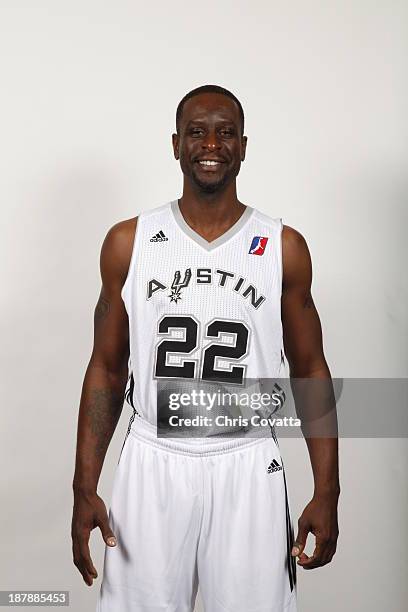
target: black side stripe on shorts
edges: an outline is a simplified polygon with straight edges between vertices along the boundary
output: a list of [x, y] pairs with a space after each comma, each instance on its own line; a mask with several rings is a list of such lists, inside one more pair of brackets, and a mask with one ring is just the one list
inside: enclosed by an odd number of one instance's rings
[[289, 509], [287, 490], [285, 471], [283, 467], [283, 474], [285, 490], [286, 523], [287, 549], [287, 565], [288, 569], [289, 581], [291, 591], [293, 591], [296, 584], [296, 557], [292, 557], [291, 552], [293, 546], [294, 540], [294, 536], [292, 524]]
[[[291, 552], [294, 541], [294, 536], [289, 509], [285, 470], [283, 461], [281, 456], [282, 469], [285, 489], [285, 501], [286, 523], [287, 554], [287, 565], [291, 592], [293, 589], [296, 584], [296, 557], [292, 557]], [[270, 426], [272, 438], [273, 438], [279, 449], [279, 445], [274, 426]]]

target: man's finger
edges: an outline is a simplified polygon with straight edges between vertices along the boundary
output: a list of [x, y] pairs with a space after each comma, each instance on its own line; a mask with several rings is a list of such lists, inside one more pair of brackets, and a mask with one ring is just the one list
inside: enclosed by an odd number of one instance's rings
[[116, 545], [116, 538], [113, 532], [110, 527], [107, 513], [105, 511], [105, 516], [99, 519], [97, 523], [101, 531], [103, 538], [107, 545], [111, 546], [111, 547]]
[[307, 554], [303, 552], [301, 553], [300, 554], [297, 563], [299, 565], [301, 565], [310, 558]]
[[98, 576], [91, 576], [86, 568], [85, 562], [80, 551], [80, 547], [76, 540], [74, 540], [73, 551], [73, 560], [75, 565], [81, 574], [85, 583], [89, 586], [91, 586], [93, 582], [93, 578]]
[[84, 535], [80, 538], [79, 543], [79, 548], [80, 558], [83, 566], [86, 571], [89, 575], [89, 576], [93, 578], [97, 578], [97, 571], [93, 564], [90, 553], [89, 545], [88, 540], [89, 542], [89, 533], [88, 536]]
[[312, 569], [320, 566], [324, 564], [323, 561], [326, 551], [328, 542], [317, 537], [316, 540], [316, 544], [313, 553], [310, 557], [305, 556], [306, 558], [299, 559], [298, 564], [307, 569]]
[[82, 569], [81, 573], [84, 581], [88, 586], [92, 586], [93, 582], [93, 577], [89, 575], [89, 574], [85, 568]]
[[299, 518], [298, 527], [298, 531], [297, 536], [292, 548], [291, 552], [292, 556], [296, 556], [300, 555], [303, 551], [306, 545], [307, 538], [309, 530], [306, 524]]
[[94, 578], [95, 580], [97, 576], [97, 574], [88, 571], [88, 565], [85, 560], [81, 558], [80, 563], [79, 561], [78, 568], [79, 570], [82, 575], [83, 579], [88, 586], [92, 586]]
[[332, 559], [336, 551], [336, 542], [332, 540], [329, 540], [322, 555], [321, 566], [325, 565], [331, 562]]

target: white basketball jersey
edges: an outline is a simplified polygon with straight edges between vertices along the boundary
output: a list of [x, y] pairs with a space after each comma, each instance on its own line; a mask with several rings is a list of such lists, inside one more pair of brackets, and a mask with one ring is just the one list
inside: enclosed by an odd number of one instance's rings
[[177, 378], [240, 382], [248, 378], [274, 378], [280, 375], [283, 356], [281, 313], [282, 263], [281, 244], [282, 222], [280, 218], [272, 218], [252, 207], [247, 207], [237, 222], [224, 235], [209, 243], [187, 224], [179, 209], [178, 200], [139, 214], [128, 275], [121, 293], [128, 314], [130, 335], [129, 382], [125, 396], [140, 417], [156, 426], [157, 414], [157, 380]]

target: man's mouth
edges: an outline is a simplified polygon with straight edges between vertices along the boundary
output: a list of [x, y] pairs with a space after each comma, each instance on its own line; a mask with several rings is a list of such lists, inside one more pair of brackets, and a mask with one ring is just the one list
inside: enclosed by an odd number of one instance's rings
[[219, 159], [215, 160], [211, 159], [199, 159], [201, 160], [196, 160], [196, 164], [197, 162], [202, 168], [209, 169], [218, 169], [224, 162], [225, 161]]

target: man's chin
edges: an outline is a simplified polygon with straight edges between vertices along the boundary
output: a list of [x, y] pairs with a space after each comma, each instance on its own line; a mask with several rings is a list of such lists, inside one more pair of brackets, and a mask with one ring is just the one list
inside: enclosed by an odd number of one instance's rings
[[193, 176], [193, 180], [195, 184], [199, 189], [205, 193], [214, 193], [220, 190], [225, 186], [228, 181], [228, 177], [226, 175], [220, 179], [215, 181], [213, 180], [206, 180], [204, 181], [197, 177], [198, 176]]

